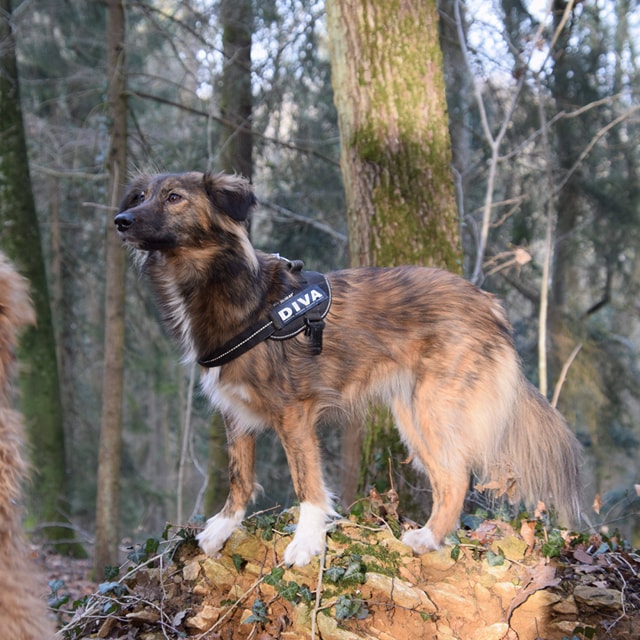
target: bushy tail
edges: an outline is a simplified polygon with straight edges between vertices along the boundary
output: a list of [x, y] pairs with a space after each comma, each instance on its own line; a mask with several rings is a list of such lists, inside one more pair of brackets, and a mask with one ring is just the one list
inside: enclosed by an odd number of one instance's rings
[[540, 500], [550, 509], [554, 508], [562, 525], [569, 526], [578, 524], [580, 510], [579, 443], [563, 418], [538, 391], [533, 385], [522, 376], [515, 410], [514, 423], [506, 432], [501, 458], [508, 460], [515, 478], [517, 498], [532, 510]]
[[11, 384], [14, 365], [17, 330], [25, 324], [34, 323], [35, 317], [29, 298], [27, 281], [18, 275], [4, 256], [0, 252], [0, 630], [1, 637], [29, 640], [53, 638], [53, 628], [47, 618], [45, 604], [38, 596], [38, 591], [44, 594], [44, 585], [38, 584], [36, 575], [29, 559], [21, 528], [21, 512], [20, 508], [22, 483], [26, 475], [27, 464], [23, 454], [24, 435], [21, 415], [12, 408]]

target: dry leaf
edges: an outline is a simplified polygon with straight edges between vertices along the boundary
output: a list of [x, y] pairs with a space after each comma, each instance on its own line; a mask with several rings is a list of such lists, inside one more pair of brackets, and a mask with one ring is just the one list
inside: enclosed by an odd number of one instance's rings
[[546, 563], [545, 560], [540, 560], [538, 564], [531, 568], [530, 573], [530, 580], [527, 584], [515, 597], [512, 601], [506, 617], [508, 623], [514, 610], [525, 602], [535, 592], [542, 589], [559, 584], [560, 579], [555, 577], [555, 566]]
[[523, 521], [521, 527], [520, 531], [520, 535], [527, 545], [527, 549], [525, 555], [532, 550], [535, 545], [535, 521]]
[[514, 258], [516, 263], [520, 266], [524, 265], [531, 261], [532, 257], [526, 250], [518, 246], [514, 251]]
[[594, 501], [592, 507], [597, 514], [599, 514], [602, 506], [602, 503], [601, 498], [599, 493], [595, 495]]
[[545, 503], [541, 501], [538, 501], [536, 508], [534, 512], [534, 517], [537, 519], [541, 519], [546, 512], [547, 510]]
[[594, 562], [594, 558], [589, 554], [582, 549], [578, 548], [574, 551], [573, 556], [574, 560], [583, 564], [592, 565]]

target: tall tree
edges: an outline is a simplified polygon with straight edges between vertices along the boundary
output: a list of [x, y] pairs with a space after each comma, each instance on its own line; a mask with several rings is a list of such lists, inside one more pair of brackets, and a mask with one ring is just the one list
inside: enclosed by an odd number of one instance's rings
[[[341, 137], [341, 161], [348, 215], [350, 258], [352, 266], [416, 264], [444, 267], [459, 272], [462, 264], [457, 214], [451, 170], [451, 152], [442, 65], [442, 55], [439, 44], [437, 3], [433, 0], [422, 2], [375, 0], [327, 0], [327, 19], [331, 54], [332, 76]], [[346, 431], [343, 497], [349, 500], [354, 494], [355, 479], [349, 470], [357, 469], [360, 430], [354, 426]], [[365, 455], [371, 459], [374, 450], [383, 447], [384, 418], [369, 427]]]
[[108, 0], [108, 77], [107, 110], [111, 124], [108, 161], [109, 181], [109, 211], [106, 227], [106, 278], [104, 355], [101, 429], [100, 434], [96, 515], [96, 539], [94, 561], [95, 576], [101, 576], [105, 566], [118, 564], [120, 463], [121, 457], [123, 383], [124, 373], [124, 313], [126, 264], [124, 251], [111, 223], [112, 213], [116, 210], [122, 195], [123, 184], [126, 179], [127, 112], [125, 66], [125, 13], [124, 0]]
[[457, 215], [450, 166], [451, 156], [436, 2], [413, 3], [403, 0], [391, 3], [380, 0], [366, 0], [356, 3], [343, 0], [328, 0], [327, 15], [330, 38], [333, 83], [341, 136], [341, 159], [348, 211], [351, 265], [392, 265], [411, 263], [437, 265], [459, 272], [461, 261]]
[[[37, 325], [25, 331], [20, 342], [19, 357], [22, 363], [19, 379], [22, 407], [31, 448], [31, 458], [34, 471], [31, 493], [30, 510], [35, 522], [47, 524], [43, 531], [47, 539], [55, 542], [74, 539], [73, 532], [58, 523], [67, 522], [65, 502], [67, 495], [63, 421], [55, 343], [45, 265], [36, 210], [31, 183], [20, 97], [20, 88], [15, 50], [11, 0], [0, 0], [0, 145], [0, 241], [8, 256], [19, 265], [20, 272], [31, 281], [33, 302], [37, 318]], [[57, 548], [63, 552], [82, 552], [74, 543], [64, 542]]]
[[220, 164], [223, 171], [239, 173], [251, 180], [253, 172], [253, 145], [251, 129], [253, 103], [251, 79], [251, 50], [253, 27], [253, 0], [222, 0], [220, 10], [220, 22], [223, 32], [222, 38], [224, 63], [219, 97], [221, 115], [224, 121], [221, 133], [221, 141]]
[[[253, 173], [253, 138], [251, 133], [253, 104], [251, 77], [251, 51], [254, 22], [253, 0], [222, 0], [219, 17], [222, 34], [224, 62], [220, 90], [220, 109], [223, 120], [220, 136], [220, 169], [229, 173], [238, 173], [251, 180]], [[228, 465], [225, 447], [224, 425], [219, 414], [214, 414], [210, 425], [208, 483], [204, 506], [206, 513], [213, 513], [221, 507], [229, 484], [223, 474]]]

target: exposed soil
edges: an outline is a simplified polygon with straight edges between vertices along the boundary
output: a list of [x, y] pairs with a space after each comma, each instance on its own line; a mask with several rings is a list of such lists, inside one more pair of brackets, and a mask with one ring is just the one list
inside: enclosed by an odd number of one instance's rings
[[517, 531], [507, 522], [485, 521], [474, 531], [460, 530], [456, 543], [439, 551], [416, 556], [394, 536], [389, 525], [374, 517], [342, 520], [328, 534], [326, 554], [302, 569], [283, 567], [281, 560], [295, 514], [286, 512], [280, 516], [253, 520], [232, 536], [218, 559], [208, 558], [199, 551], [190, 533], [182, 531], [157, 549], [142, 544], [115, 580], [97, 585], [87, 580], [90, 564], [47, 555], [43, 559], [48, 578], [58, 580], [60, 639], [93, 638], [152, 640], [183, 638], [218, 639], [321, 638], [328, 640], [430, 638], [441, 640], [550, 640], [598, 638], [629, 640], [640, 638], [640, 553], [617, 547], [617, 541], [596, 536], [578, 538], [545, 529], [540, 522], [523, 522]]

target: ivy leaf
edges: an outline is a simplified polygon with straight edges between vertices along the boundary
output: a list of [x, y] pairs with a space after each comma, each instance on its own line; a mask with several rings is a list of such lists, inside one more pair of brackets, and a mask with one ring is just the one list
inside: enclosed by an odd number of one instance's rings
[[341, 595], [337, 600], [335, 606], [335, 616], [337, 620], [344, 620], [350, 618], [364, 619], [370, 614], [365, 604], [361, 599], [353, 598], [348, 595]]
[[487, 563], [490, 567], [501, 566], [504, 564], [505, 558], [502, 553], [495, 553], [488, 549], [486, 556]]
[[113, 581], [109, 582], [104, 582], [98, 585], [98, 590], [99, 594], [103, 595], [112, 594], [116, 597], [118, 597], [126, 592], [126, 586], [118, 582]]
[[231, 557], [235, 568], [238, 573], [242, 572], [248, 561], [238, 554], [233, 553]]
[[261, 599], [257, 598], [254, 602], [252, 608], [252, 613], [245, 621], [245, 623], [256, 623], [263, 624], [268, 621], [267, 610], [265, 603]]
[[284, 569], [281, 567], [274, 567], [269, 574], [264, 577], [264, 582], [269, 585], [276, 587], [280, 582], [284, 574]]
[[354, 561], [349, 564], [346, 569], [343, 576], [343, 580], [348, 580], [352, 582], [358, 582], [362, 584], [365, 582], [365, 572], [362, 563], [358, 560], [359, 561]]
[[335, 566], [330, 566], [325, 572], [327, 579], [334, 583], [336, 583], [342, 578], [345, 573], [345, 569], [343, 567]]
[[280, 596], [291, 603], [296, 604], [300, 599], [300, 588], [298, 584], [291, 580], [287, 585], [283, 585], [278, 591]]

